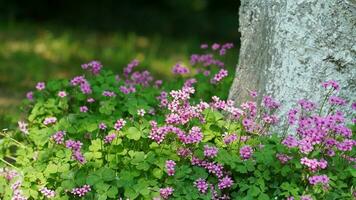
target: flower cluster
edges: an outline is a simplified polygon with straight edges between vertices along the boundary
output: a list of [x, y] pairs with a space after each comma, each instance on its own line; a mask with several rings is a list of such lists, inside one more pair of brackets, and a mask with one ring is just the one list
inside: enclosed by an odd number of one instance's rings
[[91, 191], [91, 189], [90, 185], [83, 185], [82, 187], [74, 188], [73, 188], [71, 192], [74, 196], [75, 195], [79, 197], [82, 197], [86, 195], [87, 193]]
[[218, 188], [222, 190], [222, 189], [229, 188], [233, 185], [233, 181], [230, 177], [226, 176], [224, 178], [220, 179], [218, 184]]
[[205, 145], [204, 148], [204, 156], [207, 157], [212, 158], [216, 157], [216, 156], [218, 152], [218, 148], [214, 147], [211, 147], [207, 145]]
[[167, 160], [166, 163], [166, 169], [168, 176], [173, 176], [175, 173], [175, 169], [176, 163], [172, 160]]
[[319, 183], [321, 183], [323, 185], [327, 186], [329, 182], [329, 179], [327, 175], [314, 175], [316, 176], [312, 176], [308, 178], [309, 182], [311, 185], [315, 185]]
[[216, 74], [214, 76], [211, 81], [211, 83], [216, 84], [221, 81], [224, 77], [228, 76], [228, 71], [224, 69], [220, 69], [220, 71]]
[[164, 199], [168, 199], [170, 195], [171, 196], [173, 194], [174, 190], [172, 187], [165, 187], [167, 188], [162, 188], [159, 190], [160, 194], [160, 196]]
[[55, 191], [51, 190], [46, 187], [43, 187], [43, 188], [39, 190], [46, 198], [54, 198], [56, 194]]
[[316, 159], [309, 159], [305, 157], [304, 157], [302, 158], [301, 159], [301, 164], [306, 166], [312, 171], [317, 171], [319, 169], [325, 169], [327, 166], [327, 161], [322, 159], [319, 161]]
[[120, 131], [123, 127], [124, 125], [125, 127], [126, 121], [123, 119], [118, 119], [114, 125], [115, 130]]
[[102, 95], [108, 97], [115, 97], [116, 96], [115, 92], [111, 91], [104, 90], [106, 91], [103, 91]]
[[92, 74], [97, 75], [99, 74], [102, 68], [102, 64], [98, 61], [91, 61], [91, 62], [84, 64], [81, 65], [81, 67], [85, 70], [87, 70], [91, 72]]
[[237, 140], [237, 138], [238, 138], [236, 134], [228, 134], [230, 135], [225, 135], [223, 139], [225, 144], [230, 144]]
[[17, 181], [11, 185], [11, 188], [13, 192], [12, 200], [27, 200], [27, 198], [26, 197], [22, 195], [22, 191], [21, 188], [22, 182], [18, 180], [19, 181]]
[[57, 118], [55, 117], [48, 117], [44, 119], [43, 124], [46, 125], [53, 124], [57, 122]]
[[116, 134], [114, 133], [110, 134], [106, 136], [105, 135], [104, 142], [105, 143], [110, 143], [116, 138]]
[[53, 136], [52, 134], [52, 138], [56, 144], [62, 144], [64, 143], [64, 139], [65, 131], [60, 131], [56, 132]]
[[253, 150], [250, 146], [246, 145], [247, 146], [243, 146], [240, 150], [240, 157], [245, 160], [249, 159], [252, 155], [253, 151]]
[[67, 148], [71, 150], [72, 151], [72, 155], [73, 159], [77, 160], [79, 163], [84, 164], [86, 162], [84, 157], [81, 152], [82, 145], [83, 145], [80, 141], [68, 140], [65, 142], [66, 148]]
[[180, 75], [187, 74], [189, 73], [189, 69], [181, 64], [182, 63], [177, 63], [172, 69], [173, 74], [178, 74]]
[[285, 164], [290, 160], [293, 158], [285, 154], [278, 153], [276, 156], [279, 161], [283, 164]]
[[78, 77], [74, 77], [70, 82], [72, 86], [78, 86], [79, 84], [82, 93], [84, 94], [88, 94], [92, 93], [92, 91], [91, 87], [89, 83], [85, 78], [84, 76], [76, 76]]
[[194, 182], [194, 186], [198, 189], [198, 191], [202, 193], [206, 193], [208, 189], [209, 185], [204, 179], [198, 178], [200, 179], [198, 179]]

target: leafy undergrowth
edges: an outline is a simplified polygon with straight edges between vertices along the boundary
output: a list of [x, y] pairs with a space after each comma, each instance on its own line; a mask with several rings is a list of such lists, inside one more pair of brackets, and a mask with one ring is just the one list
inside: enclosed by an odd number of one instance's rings
[[[22, 107], [27, 117], [19, 122], [19, 130], [4, 132], [1, 141], [2, 171], [0, 181], [0, 197], [4, 199], [140, 199], [342, 199], [351, 199], [355, 194], [355, 137], [352, 130], [346, 126], [346, 118], [337, 108], [351, 104], [336, 96], [340, 86], [334, 81], [327, 81], [322, 85], [325, 89], [325, 101], [318, 104], [305, 100], [298, 101], [298, 107], [291, 109], [287, 116], [288, 128], [283, 133], [271, 134], [271, 127], [282, 121], [274, 114], [281, 104], [270, 96], [262, 97], [251, 90], [251, 99], [239, 106], [227, 99], [227, 91], [233, 78], [231, 71], [226, 70], [222, 58], [233, 44], [200, 46], [207, 53], [191, 55], [189, 65], [178, 63], [171, 68], [174, 76], [170, 81], [155, 80], [148, 71], [137, 71], [138, 60], [131, 61], [120, 76], [102, 68], [102, 64], [96, 60], [81, 66], [85, 73], [70, 80], [59, 80], [37, 83], [35, 91], [29, 91]], [[261, 105], [256, 104], [261, 98]], [[352, 102], [352, 110], [356, 105]]]

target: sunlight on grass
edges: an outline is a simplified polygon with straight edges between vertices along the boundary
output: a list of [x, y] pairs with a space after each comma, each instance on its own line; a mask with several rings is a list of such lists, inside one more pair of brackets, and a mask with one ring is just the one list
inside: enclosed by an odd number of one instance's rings
[[[40, 27], [29, 24], [19, 24], [10, 28], [5, 26], [0, 28], [0, 75], [0, 99], [15, 98], [23, 98], [26, 91], [33, 89], [36, 82], [62, 78], [69, 78], [75, 75], [82, 73], [80, 65], [91, 60], [100, 60], [103, 64], [105, 68], [109, 68], [116, 72], [120, 71], [133, 59], [138, 59], [142, 62], [138, 68], [150, 70], [155, 76], [162, 78], [169, 78], [171, 75], [171, 68], [175, 63], [180, 62], [189, 63], [189, 55], [194, 52], [199, 52], [199, 45], [202, 41], [190, 38], [179, 39], [156, 35], [139, 35], [135, 33], [122, 33], [118, 32], [100, 33], [92, 31], [76, 30], [60, 27]], [[0, 117], [6, 113], [13, 115], [16, 109], [10, 108], [12, 106], [17, 106], [20, 101], [18, 99], [10, 104], [0, 101], [1, 112]], [[227, 63], [236, 63], [235, 54], [228, 58]]]

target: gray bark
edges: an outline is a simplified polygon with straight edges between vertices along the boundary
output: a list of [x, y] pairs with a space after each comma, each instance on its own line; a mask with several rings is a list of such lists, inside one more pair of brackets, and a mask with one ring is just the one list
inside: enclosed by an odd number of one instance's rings
[[356, 0], [241, 0], [239, 17], [241, 37], [241, 46], [239, 60], [233, 84], [230, 90], [229, 98], [235, 101], [237, 105], [249, 99], [249, 90], [255, 90], [264, 95], [271, 95], [281, 102], [283, 106], [279, 114], [284, 115], [300, 98], [307, 98], [316, 101], [320, 100], [322, 93], [321, 82], [332, 79], [338, 81], [342, 86], [340, 96], [351, 102], [356, 100]]

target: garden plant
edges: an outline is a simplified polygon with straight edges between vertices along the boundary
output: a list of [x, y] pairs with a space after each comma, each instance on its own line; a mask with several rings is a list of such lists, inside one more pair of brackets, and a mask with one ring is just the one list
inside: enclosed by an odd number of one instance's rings
[[219, 44], [201, 44], [202, 53], [191, 55], [189, 64], [179, 62], [171, 68], [175, 78], [168, 80], [157, 80], [147, 71], [139, 71], [140, 60], [132, 60], [120, 74], [109, 71], [98, 60], [81, 65], [84, 73], [69, 80], [55, 80], [37, 83], [33, 91], [28, 92], [22, 107], [24, 115], [18, 123], [18, 130], [4, 130], [1, 134], [1, 155], [0, 198], [17, 200], [28, 199], [132, 199], [255, 199], [264, 200], [273, 199], [294, 200], [329, 199], [353, 199], [356, 195], [356, 183], [355, 118], [356, 102], [347, 102], [337, 95], [341, 87], [336, 81], [328, 80], [315, 87], [322, 87], [326, 93], [322, 102], [300, 99], [286, 116], [278, 116], [278, 109], [283, 105], [271, 96], [262, 96], [251, 89], [250, 100], [238, 106], [227, 98], [234, 72], [228, 71], [224, 63], [224, 55], [233, 49], [232, 43]]

